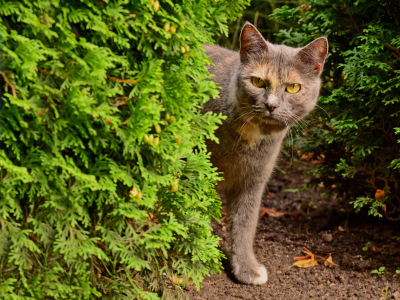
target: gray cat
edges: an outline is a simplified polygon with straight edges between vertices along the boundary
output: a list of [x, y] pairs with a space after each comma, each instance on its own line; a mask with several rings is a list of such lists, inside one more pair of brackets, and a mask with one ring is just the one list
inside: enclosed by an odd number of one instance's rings
[[246, 23], [241, 32], [239, 53], [217, 46], [205, 46], [206, 53], [215, 66], [209, 66], [209, 71], [216, 76], [212, 79], [222, 87], [219, 98], [212, 99], [204, 105], [203, 113], [210, 111], [221, 113], [227, 117], [216, 132], [219, 142], [207, 141], [207, 148], [211, 153], [211, 162], [223, 174], [224, 180], [219, 185], [227, 201], [228, 217], [232, 243], [230, 259], [234, 275], [241, 283], [260, 285], [267, 282], [267, 272], [265, 267], [257, 261], [253, 251], [253, 241], [256, 229], [262, 194], [276, 162], [284, 138], [290, 126], [308, 114], [316, 105], [321, 83], [320, 76], [328, 50], [327, 38], [319, 38], [302, 48], [294, 48], [282, 45], [275, 45], [266, 41], [253, 25]]

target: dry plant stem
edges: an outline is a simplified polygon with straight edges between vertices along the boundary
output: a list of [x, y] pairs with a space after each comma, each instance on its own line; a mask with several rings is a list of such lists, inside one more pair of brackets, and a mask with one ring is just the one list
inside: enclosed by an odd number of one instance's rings
[[400, 220], [400, 217], [396, 218], [392, 218], [388, 216], [386, 211], [384, 210], [382, 210], [384, 215], [388, 220], [392, 221], [396, 221]]
[[130, 83], [135, 83], [139, 81], [137, 79], [133, 80], [129, 80], [121, 79], [116, 78], [109, 75], [107, 75], [108, 78], [115, 81], [119, 82]]
[[240, 28], [240, 24], [242, 17], [241, 15], [237, 20], [237, 21], [234, 34], [233, 41], [232, 46], [231, 44], [231, 49], [234, 49], [235, 47], [236, 42]]
[[254, 21], [254, 26], [257, 27], [257, 24], [259, 13], [258, 9], [255, 14]]
[[43, 73], [54, 75], [60, 76], [61, 75], [65, 75], [63, 76], [70, 74], [68, 73], [57, 73], [45, 70], [46, 69], [38, 68], [39, 71]]
[[[116, 107], [118, 107], [124, 105], [126, 105], [128, 103], [129, 99], [129, 97], [116, 97], [114, 98], [114, 102], [113, 106]], [[123, 101], [118, 101], [121, 100]]]
[[389, 8], [389, 10], [393, 16], [395, 20], [396, 25], [400, 24], [399, 23], [399, 19], [398, 21], [397, 15], [394, 8], [386, 2], [385, 1], [385, 5]]
[[[178, 253], [167, 253], [169, 257], [173, 257], [180, 256], [185, 254], [184, 252], [180, 252]], [[156, 256], [164, 256], [164, 253], [163, 253], [159, 252], [161, 253], [156, 253]]]
[[360, 31], [352, 16], [353, 15], [351, 15], [347, 13], [344, 13], [349, 16], [352, 23], [355, 28], [356, 29], [359, 34], [360, 32]]
[[[393, 135], [387, 133], [387, 132], [384, 127], [380, 128], [382, 127], [376, 127], [371, 130], [371, 131], [376, 130], [382, 131], [384, 134], [385, 139], [393, 145], [397, 144], [396, 143], [396, 139], [393, 136]], [[391, 139], [388, 139], [389, 138]]]
[[[114, 81], [128, 83], [135, 83], [139, 81], [137, 79], [133, 80], [118, 79], [118, 78], [108, 75], [107, 74], [107, 78]], [[70, 74], [68, 73], [57, 73], [45, 70], [46, 69], [38, 68], [39, 71], [48, 74], [55, 75], [59, 76], [61, 75], [65, 75], [63, 76]], [[74, 62], [70, 62], [73, 63], [74, 65]]]
[[333, 132], [335, 132], [337, 131], [327, 125], [318, 118], [319, 117], [314, 114], [315, 113], [310, 114], [314, 117], [313, 118], [321, 124], [323, 125], [323, 128]]
[[1, 72], [2, 75], [5, 81], [11, 89], [12, 91], [12, 95], [15, 97], [17, 97], [16, 92], [14, 87], [10, 82], [6, 76], [5, 73], [7, 72], [7, 73], [11, 71], [5, 71], [6, 72]]
[[400, 59], [400, 51], [395, 47], [387, 43], [386, 45], [389, 47], [399, 55], [397, 56], [398, 55], [393, 55], [398, 59]]

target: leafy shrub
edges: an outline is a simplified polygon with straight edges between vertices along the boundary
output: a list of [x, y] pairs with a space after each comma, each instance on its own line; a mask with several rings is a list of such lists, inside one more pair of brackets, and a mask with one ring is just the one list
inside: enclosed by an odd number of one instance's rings
[[[311, 172], [316, 176], [311, 184], [317, 185], [321, 182], [328, 188], [355, 200], [358, 209], [363, 206], [370, 205], [370, 213], [377, 215], [383, 214], [392, 219], [398, 217], [400, 206], [400, 162], [398, 136], [400, 132], [400, 34], [398, 29], [400, 25], [400, 4], [398, 0], [380, 1], [363, 0], [359, 1], [349, 0], [332, 1], [322, 0], [310, 0], [305, 4], [295, 8], [284, 7], [276, 10], [273, 17], [293, 23], [290, 30], [281, 30], [279, 35], [285, 38], [284, 42], [290, 45], [304, 45], [319, 36], [327, 35], [330, 43], [330, 54], [325, 64], [324, 83], [319, 103], [328, 113], [319, 108], [312, 114], [307, 127], [303, 124], [303, 135], [298, 136], [295, 143], [300, 155], [307, 154], [310, 159], [318, 159], [323, 161], [322, 166]], [[384, 190], [386, 197], [375, 197], [376, 190]]]
[[213, 40], [214, 34], [227, 32], [226, 22], [236, 17], [247, 1], [242, 0], [186, 1], [125, 0], [113, 1], [2, 1], [0, 5], [0, 35], [2, 42], [4, 107], [0, 113], [0, 140], [4, 143], [0, 153], [0, 294], [3, 299], [144, 299], [175, 298], [183, 295], [181, 287], [193, 282], [197, 287], [210, 270], [217, 272], [221, 265], [218, 238], [212, 235], [209, 223], [210, 217], [218, 217], [220, 205], [213, 187], [220, 178], [209, 162], [204, 143], [205, 138], [215, 139], [213, 133], [221, 117], [213, 114], [200, 115], [197, 110], [209, 97], [217, 95], [217, 89], [204, 65], [210, 61], [204, 55], [202, 45]]

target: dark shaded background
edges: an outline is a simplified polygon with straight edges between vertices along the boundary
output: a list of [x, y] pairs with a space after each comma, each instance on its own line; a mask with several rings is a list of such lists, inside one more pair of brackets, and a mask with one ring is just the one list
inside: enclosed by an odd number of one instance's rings
[[279, 8], [285, 5], [292, 7], [296, 7], [306, 3], [301, 0], [253, 0], [248, 8], [242, 12], [242, 17], [240, 17], [235, 21], [228, 22], [229, 30], [229, 36], [220, 35], [216, 40], [216, 44], [226, 47], [233, 50], [238, 50], [239, 46], [239, 41], [240, 31], [245, 22], [247, 21], [255, 25], [265, 38], [270, 42], [278, 44], [282, 42], [282, 38], [274, 35], [281, 29], [286, 29], [291, 27], [290, 25], [280, 20], [270, 20], [269, 15], [273, 13], [274, 9]]

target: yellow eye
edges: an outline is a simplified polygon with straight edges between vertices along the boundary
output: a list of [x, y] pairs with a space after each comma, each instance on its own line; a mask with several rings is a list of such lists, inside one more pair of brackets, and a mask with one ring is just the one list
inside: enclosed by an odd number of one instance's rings
[[301, 87], [301, 85], [299, 84], [291, 84], [286, 87], [286, 91], [292, 94], [298, 93], [300, 91]]
[[263, 80], [259, 78], [253, 77], [252, 80], [253, 85], [259, 88], [264, 87], [266, 85], [264, 81]]

